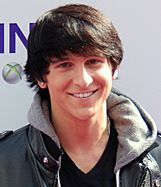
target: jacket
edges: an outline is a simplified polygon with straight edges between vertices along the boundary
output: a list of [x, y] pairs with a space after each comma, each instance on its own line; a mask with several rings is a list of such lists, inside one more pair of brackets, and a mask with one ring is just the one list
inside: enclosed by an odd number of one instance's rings
[[[28, 118], [30, 124], [15, 131], [8, 131], [1, 133], [0, 140], [0, 187], [61, 187], [61, 180], [59, 177], [59, 173], [61, 166], [61, 155], [63, 154], [61, 150], [59, 140], [50, 123], [49, 116], [48, 103], [40, 100], [40, 96], [36, 95], [29, 111]], [[144, 109], [134, 101], [116, 90], [113, 90], [110, 95], [107, 101], [107, 114], [113, 122], [118, 134], [118, 146], [116, 163], [115, 168], [117, 187], [150, 187], [161, 186], [161, 147], [161, 135], [157, 131], [155, 123]]]

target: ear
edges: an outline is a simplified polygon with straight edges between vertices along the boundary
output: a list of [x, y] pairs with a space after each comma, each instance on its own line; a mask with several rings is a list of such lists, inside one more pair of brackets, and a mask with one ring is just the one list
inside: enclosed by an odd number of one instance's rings
[[117, 69], [113, 72], [112, 79], [114, 80], [118, 79], [118, 69]]
[[47, 83], [43, 81], [37, 81], [38, 84], [40, 88], [45, 89], [47, 87]]

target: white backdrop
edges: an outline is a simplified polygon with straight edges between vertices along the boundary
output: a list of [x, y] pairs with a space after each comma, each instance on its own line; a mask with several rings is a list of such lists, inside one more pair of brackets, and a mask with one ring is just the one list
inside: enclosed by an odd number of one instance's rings
[[[30, 0], [26, 1], [16, 0], [12, 1], [8, 0], [2, 0], [0, 7], [0, 131], [7, 129], [15, 129], [28, 123], [27, 120], [27, 111], [32, 101], [33, 93], [28, 87], [24, 80], [24, 79], [16, 84], [9, 84], [5, 82], [2, 76], [2, 71], [4, 66], [9, 63], [17, 63], [23, 66], [26, 60], [26, 49], [19, 37], [15, 34], [16, 44], [13, 43], [13, 33], [10, 28], [12, 24], [19, 26], [20, 30], [26, 38], [29, 32], [29, 23], [33, 23], [41, 14], [50, 9], [68, 3], [85, 3], [93, 6], [99, 9], [112, 19], [113, 23], [118, 29], [123, 42], [125, 53], [119, 75], [119, 80], [114, 82], [114, 86], [125, 92], [136, 100], [146, 108], [156, 122], [157, 126], [161, 129], [161, 114], [160, 110], [161, 100], [161, 72], [161, 21], [160, 0], [138, 0], [132, 1], [126, 0], [122, 1], [116, 0], [88, 0], [84, 1], [60, 0]], [[15, 52], [11, 51], [15, 46]], [[12, 33], [12, 39], [10, 36]]]

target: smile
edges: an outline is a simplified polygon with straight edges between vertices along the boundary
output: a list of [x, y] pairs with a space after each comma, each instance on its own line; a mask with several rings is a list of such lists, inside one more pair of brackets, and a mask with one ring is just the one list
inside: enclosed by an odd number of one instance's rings
[[89, 97], [94, 94], [97, 90], [94, 91], [81, 93], [69, 94], [77, 98], [85, 98]]

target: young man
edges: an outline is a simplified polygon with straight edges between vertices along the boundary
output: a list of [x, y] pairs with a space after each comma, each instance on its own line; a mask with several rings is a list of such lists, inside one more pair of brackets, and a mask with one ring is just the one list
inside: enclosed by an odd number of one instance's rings
[[79, 5], [73, 4], [54, 9], [44, 14], [38, 19], [29, 36], [28, 43], [28, 56], [25, 71], [28, 81], [37, 91], [28, 114], [28, 118], [30, 125], [24, 127], [14, 132], [8, 132], [1, 137], [0, 146], [0, 186], [7, 187], [77, 187], [143, 187], [160, 186], [160, 182], [161, 178], [160, 173], [161, 162], [160, 151], [160, 139], [154, 122], [144, 109], [125, 95], [120, 93], [112, 88], [112, 81], [117, 78], [117, 72], [123, 56], [123, 52], [121, 42], [116, 30], [109, 19], [93, 8], [85, 5]]

